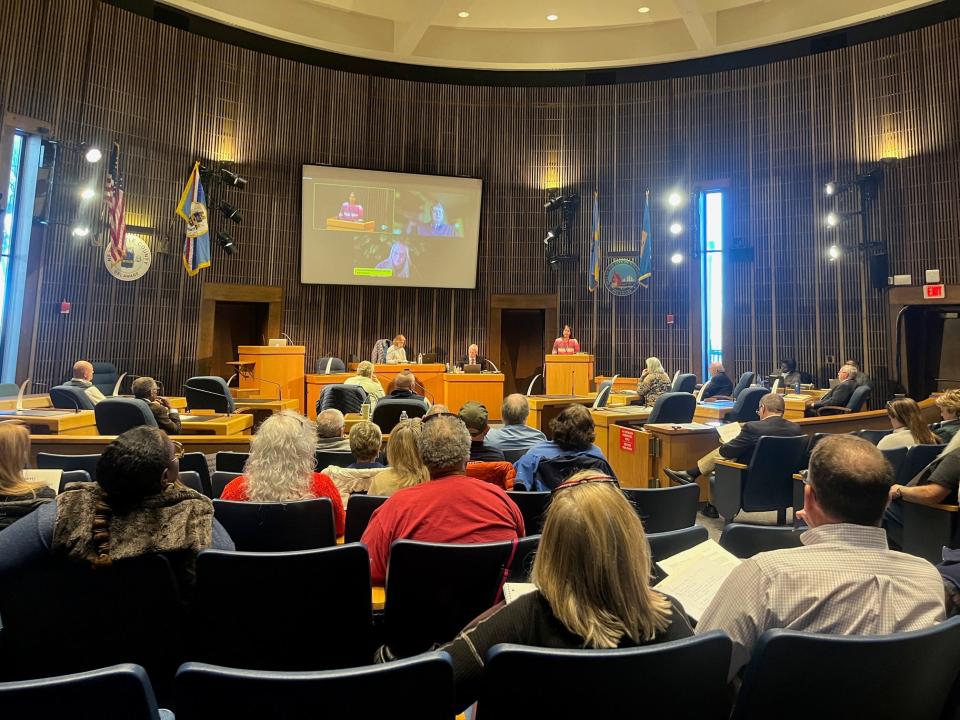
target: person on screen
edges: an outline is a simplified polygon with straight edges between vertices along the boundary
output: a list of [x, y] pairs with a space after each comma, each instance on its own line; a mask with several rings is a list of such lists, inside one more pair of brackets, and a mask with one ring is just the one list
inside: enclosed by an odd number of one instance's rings
[[376, 269], [388, 269], [392, 270], [392, 277], [401, 278], [410, 278], [410, 257], [409, 248], [403, 242], [397, 241], [392, 244], [389, 256], [375, 265]]
[[555, 339], [552, 350], [552, 354], [574, 354], [580, 352], [580, 347], [578, 341], [572, 337], [572, 331], [570, 325], [564, 325], [561, 337]]
[[364, 218], [364, 209], [358, 202], [355, 193], [351, 192], [349, 195], [348, 200], [342, 203], [340, 210], [338, 214], [338, 219], [355, 222], [361, 222]]
[[445, 221], [445, 207], [439, 202], [431, 207], [431, 221], [429, 224], [418, 222], [411, 222], [408, 227], [408, 234], [415, 229], [417, 235], [427, 237], [452, 237], [458, 235], [456, 228]]

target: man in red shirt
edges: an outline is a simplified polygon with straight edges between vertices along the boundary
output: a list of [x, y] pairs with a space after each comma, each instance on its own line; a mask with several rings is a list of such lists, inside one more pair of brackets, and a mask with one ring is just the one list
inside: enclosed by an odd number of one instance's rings
[[513, 540], [525, 534], [523, 517], [516, 505], [500, 487], [465, 475], [464, 471], [469, 458], [471, 438], [463, 422], [454, 416], [438, 414], [425, 418], [418, 444], [422, 459], [430, 474], [430, 482], [398, 491], [374, 512], [361, 541], [367, 546], [371, 560], [371, 580], [374, 585], [383, 585], [386, 578], [390, 547], [395, 540], [406, 539], [428, 542], [466, 544]]

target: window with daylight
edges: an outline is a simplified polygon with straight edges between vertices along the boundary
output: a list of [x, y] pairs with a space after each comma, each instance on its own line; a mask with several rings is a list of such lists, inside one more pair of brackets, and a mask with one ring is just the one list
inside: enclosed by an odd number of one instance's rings
[[724, 192], [720, 190], [701, 191], [699, 198], [701, 275], [704, 361], [704, 377], [706, 377], [710, 363], [723, 361], [723, 314], [724, 232], [725, 228], [724, 215]]

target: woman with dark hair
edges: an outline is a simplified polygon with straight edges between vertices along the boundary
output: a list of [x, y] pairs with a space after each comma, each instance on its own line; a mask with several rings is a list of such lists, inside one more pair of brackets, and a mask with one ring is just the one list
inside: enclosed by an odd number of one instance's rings
[[576, 338], [572, 337], [572, 331], [570, 325], [564, 325], [562, 331], [562, 336], [555, 339], [552, 349], [552, 354], [575, 354], [580, 352], [580, 347]]
[[544, 490], [549, 488], [536, 487], [535, 478], [540, 460], [558, 457], [564, 455], [585, 455], [605, 459], [601, 449], [594, 444], [595, 436], [595, 428], [593, 419], [588, 408], [578, 404], [568, 406], [555, 418], [549, 423], [553, 436], [553, 440], [540, 443], [530, 448], [514, 465], [516, 472], [515, 484], [521, 484], [530, 490]]
[[22, 473], [27, 463], [30, 447], [29, 432], [24, 426], [16, 422], [0, 423], [0, 531], [56, 497], [56, 492], [41, 482], [31, 482], [23, 478]]

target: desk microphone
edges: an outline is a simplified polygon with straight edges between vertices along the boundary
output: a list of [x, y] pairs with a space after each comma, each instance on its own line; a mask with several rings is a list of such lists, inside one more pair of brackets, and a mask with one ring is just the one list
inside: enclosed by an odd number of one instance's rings
[[[183, 389], [187, 389], [216, 397], [224, 400], [227, 408], [226, 415], [230, 417], [233, 413], [231, 409], [231, 398], [220, 393], [213, 392], [208, 390], [187, 384], [185, 384]], [[188, 409], [192, 411], [192, 407]]]
[[494, 372], [498, 373], [500, 372], [496, 365], [488, 358], [484, 358], [485, 362], [489, 363], [489, 365], [493, 367], [494, 371]]
[[434, 401], [434, 396], [420, 383], [415, 381], [415, 387], [422, 390], [423, 395], [428, 397], [431, 405], [435, 404]]
[[263, 378], [253, 378], [259, 382], [266, 382], [276, 386], [278, 390], [278, 399], [282, 401], [282, 385], [277, 382]]
[[296, 344], [289, 335], [284, 332], [279, 333], [288, 341], [291, 346], [295, 346]]

